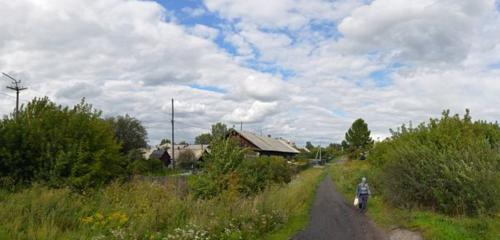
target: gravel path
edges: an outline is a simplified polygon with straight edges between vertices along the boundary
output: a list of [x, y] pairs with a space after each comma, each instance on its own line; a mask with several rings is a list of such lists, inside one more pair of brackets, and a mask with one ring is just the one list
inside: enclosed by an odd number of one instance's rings
[[337, 191], [332, 181], [330, 176], [327, 176], [320, 184], [317, 190], [315, 200], [312, 207], [311, 218], [308, 227], [292, 238], [294, 240], [384, 240], [389, 239], [385, 235], [382, 230], [378, 229], [365, 215], [359, 213], [352, 207], [352, 203], [348, 203]]

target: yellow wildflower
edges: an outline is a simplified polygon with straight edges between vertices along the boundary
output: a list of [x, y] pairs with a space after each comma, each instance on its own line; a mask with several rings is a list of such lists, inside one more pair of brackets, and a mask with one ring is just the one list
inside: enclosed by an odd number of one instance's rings
[[89, 217], [85, 217], [81, 218], [81, 222], [86, 223], [84, 224], [92, 223], [94, 219], [93, 218], [92, 216], [87, 216]]
[[103, 220], [104, 218], [104, 217], [101, 213], [97, 212], [95, 215], [96, 219], [99, 220]]

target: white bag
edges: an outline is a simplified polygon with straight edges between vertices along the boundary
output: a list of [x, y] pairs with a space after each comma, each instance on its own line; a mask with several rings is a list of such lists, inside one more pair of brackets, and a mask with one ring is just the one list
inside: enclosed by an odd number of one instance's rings
[[358, 197], [355, 197], [353, 205], [356, 206], [358, 206], [359, 202], [359, 201]]

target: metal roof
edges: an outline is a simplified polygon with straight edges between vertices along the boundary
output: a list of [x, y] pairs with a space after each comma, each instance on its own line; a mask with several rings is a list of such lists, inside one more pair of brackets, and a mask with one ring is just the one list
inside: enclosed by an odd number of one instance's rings
[[[199, 144], [191, 145], [176, 145], [178, 144], [174, 145], [175, 151], [174, 150], [175, 156], [175, 158], [178, 158], [181, 153], [185, 151], [190, 150], [192, 151], [196, 159], [200, 159], [205, 151], [209, 152], [210, 150], [207, 145], [197, 145]], [[165, 153], [165, 149], [168, 149], [167, 152], [168, 156], [172, 156], [172, 151], [171, 144], [167, 143], [159, 146], [156, 147], [158, 148], [146, 149], [144, 153], [145, 158], [149, 158], [151, 156], [158, 158], [160, 158]]]
[[282, 139], [277, 139], [265, 136], [260, 136], [250, 132], [233, 130], [249, 141], [261, 150], [266, 151], [280, 152], [289, 153], [300, 153], [297, 149], [292, 146], [286, 141]]
[[[200, 159], [204, 153], [205, 151], [209, 151], [208, 146], [208, 145], [195, 144], [193, 145], [174, 145], [175, 149], [174, 154], [175, 152], [175, 158], [177, 159], [181, 153], [185, 151], [190, 150], [192, 151], [196, 159]], [[172, 149], [170, 147], [168, 150], [168, 153], [171, 157], [172, 153]]]

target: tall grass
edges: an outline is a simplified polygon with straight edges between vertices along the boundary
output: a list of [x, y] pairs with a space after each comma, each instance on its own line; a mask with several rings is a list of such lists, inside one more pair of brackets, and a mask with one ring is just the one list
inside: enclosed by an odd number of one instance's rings
[[[380, 195], [381, 190], [379, 185], [371, 185], [371, 189], [373, 194], [368, 201], [368, 215], [379, 225], [389, 230], [400, 227], [416, 230], [422, 233], [425, 239], [462, 240], [495, 240], [500, 239], [500, 216], [484, 217], [453, 217], [427, 210], [415, 209], [411, 210], [394, 207], [388, 204]], [[373, 166], [367, 161], [352, 161], [344, 164], [334, 164], [331, 169], [332, 177], [338, 189], [349, 199], [354, 198], [355, 188], [357, 184], [362, 176], [367, 176], [369, 183], [376, 182]]]
[[100, 190], [79, 194], [72, 193], [69, 189], [51, 189], [38, 185], [16, 193], [0, 192], [0, 239], [195, 239], [258, 239], [287, 225], [290, 219], [302, 212], [307, 201], [313, 193], [322, 170], [309, 169], [296, 176], [288, 185], [271, 187], [260, 194], [252, 197], [243, 197], [238, 193], [229, 191], [216, 198], [210, 199], [198, 199], [174, 185], [154, 183], [146, 181], [135, 181], [123, 184], [116, 182]]

